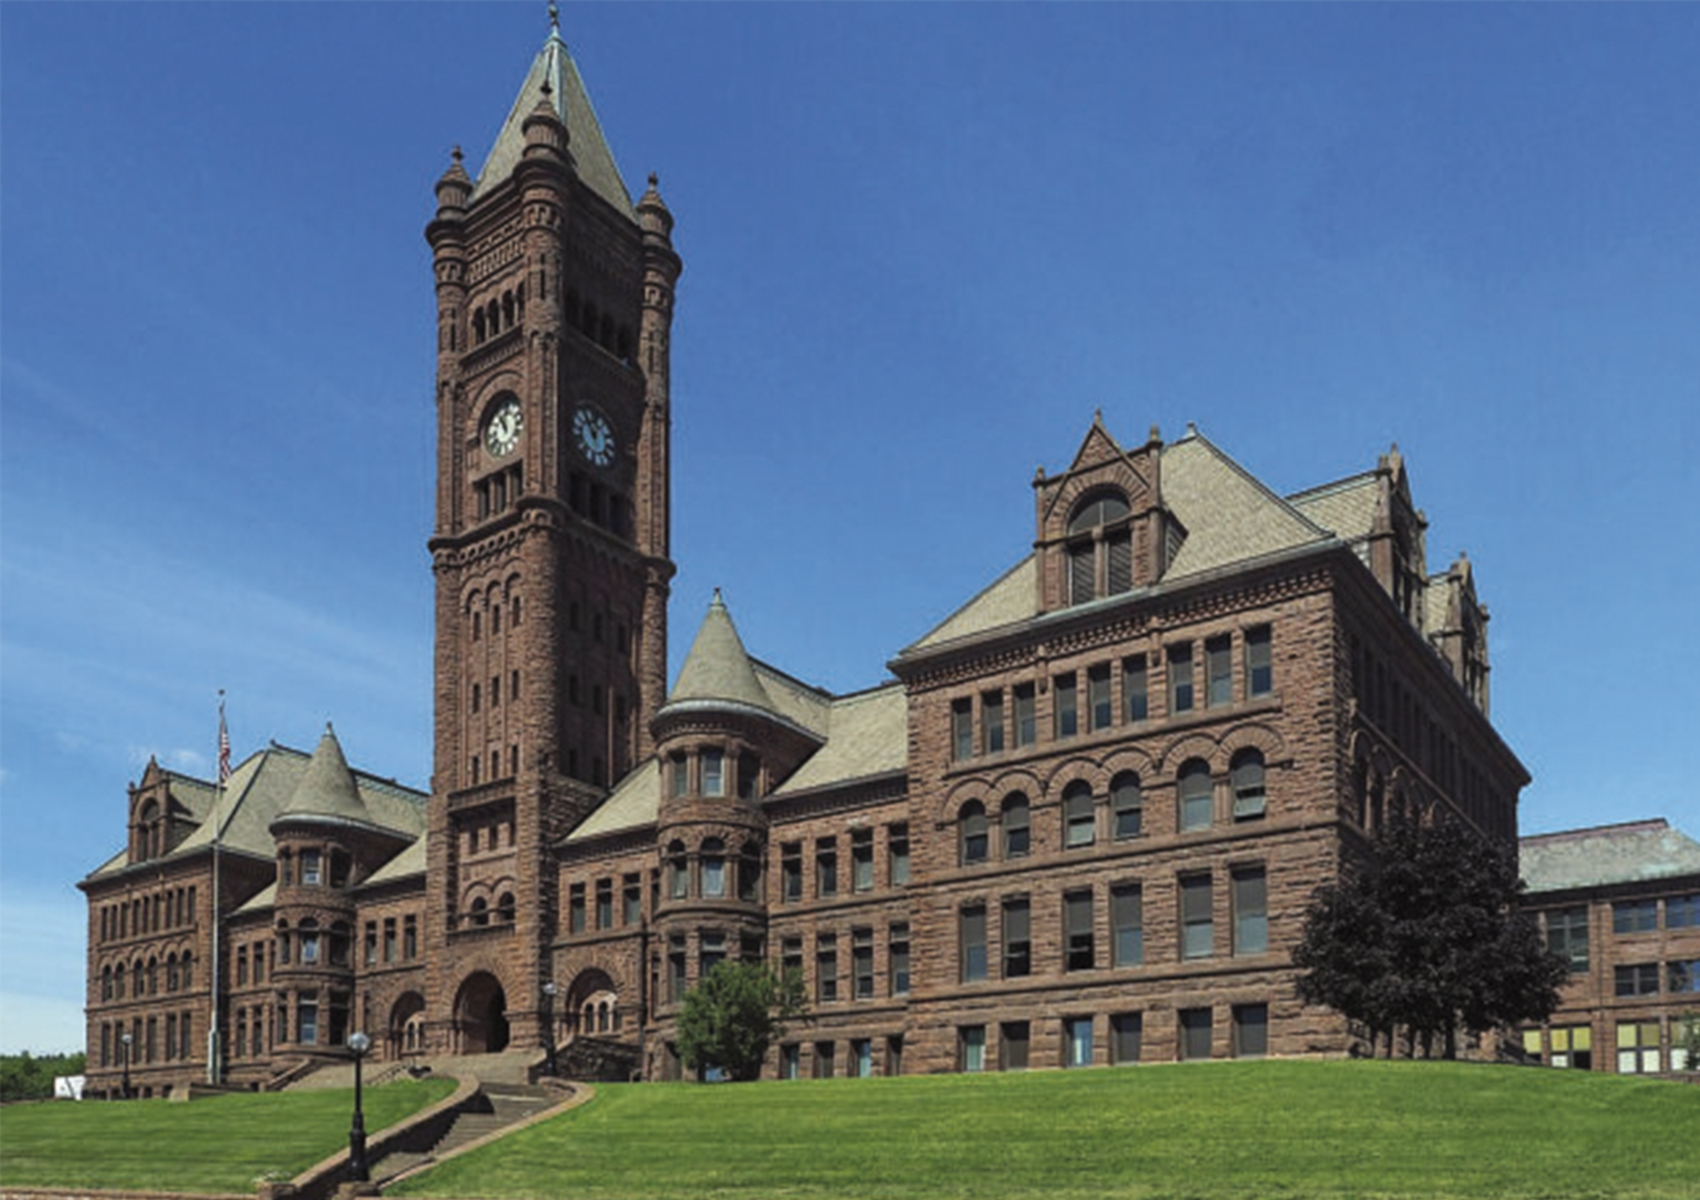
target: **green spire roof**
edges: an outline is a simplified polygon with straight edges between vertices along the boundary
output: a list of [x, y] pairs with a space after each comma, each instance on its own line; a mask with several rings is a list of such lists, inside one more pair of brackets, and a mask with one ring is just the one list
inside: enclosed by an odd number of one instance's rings
[[581, 78], [553, 19], [551, 32], [533, 64], [473, 188], [472, 199], [477, 199], [510, 177], [525, 148], [523, 122], [543, 101], [547, 85], [549, 102], [568, 129], [569, 148], [580, 178], [598, 195], [624, 215], [633, 215], [632, 202], [590, 103]]
[[326, 729], [297, 787], [279, 812], [276, 821], [309, 818], [372, 825], [376, 824], [360, 796], [355, 779], [331, 726], [327, 723]]
[[672, 705], [684, 702], [720, 701], [747, 705], [764, 711], [775, 712], [773, 702], [759, 679], [717, 588], [667, 704]]

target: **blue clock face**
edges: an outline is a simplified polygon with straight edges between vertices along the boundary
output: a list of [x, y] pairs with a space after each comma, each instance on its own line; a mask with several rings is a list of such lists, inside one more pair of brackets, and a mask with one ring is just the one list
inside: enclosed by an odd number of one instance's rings
[[606, 467], [612, 463], [616, 449], [615, 437], [609, 422], [605, 415], [593, 407], [585, 405], [576, 409], [572, 419], [573, 433], [579, 449], [585, 458], [597, 467]]

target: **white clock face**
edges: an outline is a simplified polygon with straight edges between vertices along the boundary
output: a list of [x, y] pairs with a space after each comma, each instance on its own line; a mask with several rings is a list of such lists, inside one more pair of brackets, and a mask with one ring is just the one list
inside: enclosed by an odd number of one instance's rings
[[518, 444], [523, 428], [522, 410], [517, 399], [510, 397], [496, 408], [487, 421], [484, 433], [485, 448], [492, 456], [503, 457], [512, 452]]
[[578, 446], [585, 458], [597, 467], [606, 467], [613, 461], [616, 447], [615, 438], [608, 419], [598, 410], [589, 406], [580, 406], [575, 412], [572, 419], [573, 433]]

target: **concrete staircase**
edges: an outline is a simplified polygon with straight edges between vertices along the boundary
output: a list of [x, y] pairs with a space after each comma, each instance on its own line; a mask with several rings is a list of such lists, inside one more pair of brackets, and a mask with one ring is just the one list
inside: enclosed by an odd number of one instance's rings
[[486, 1079], [476, 1100], [458, 1115], [453, 1124], [429, 1150], [421, 1152], [400, 1152], [388, 1155], [371, 1165], [371, 1179], [380, 1187], [410, 1173], [439, 1161], [472, 1144], [500, 1134], [560, 1102], [562, 1096], [558, 1091], [522, 1083], [491, 1081]]

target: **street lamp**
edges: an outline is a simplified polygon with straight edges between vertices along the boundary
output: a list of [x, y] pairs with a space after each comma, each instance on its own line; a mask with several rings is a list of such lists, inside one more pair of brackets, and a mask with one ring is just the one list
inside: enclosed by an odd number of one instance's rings
[[362, 1104], [362, 1059], [371, 1046], [371, 1040], [364, 1032], [356, 1031], [348, 1039], [347, 1044], [352, 1054], [354, 1063], [355, 1094], [353, 1115], [350, 1130], [349, 1175], [351, 1180], [358, 1182], [368, 1182], [369, 1176], [366, 1154], [366, 1137], [364, 1128]]
[[554, 1025], [554, 1003], [558, 990], [557, 984], [552, 979], [541, 986], [545, 999], [545, 1022], [546, 1053], [545, 1075], [552, 1077], [557, 1075], [556, 1047]]
[[133, 1040], [132, 1032], [123, 1031], [120, 1038], [122, 1049], [122, 1072], [121, 1099], [130, 1099], [130, 1070]]

